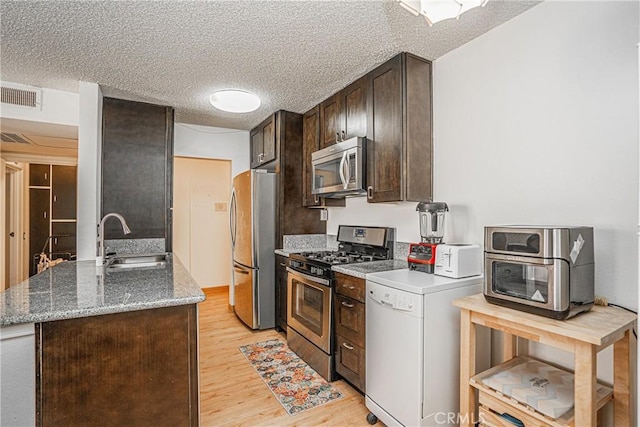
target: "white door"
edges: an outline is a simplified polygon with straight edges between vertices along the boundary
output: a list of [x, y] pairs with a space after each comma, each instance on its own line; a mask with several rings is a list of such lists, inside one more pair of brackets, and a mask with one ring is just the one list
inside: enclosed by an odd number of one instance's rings
[[227, 160], [174, 157], [173, 244], [174, 252], [189, 271], [198, 284], [202, 287], [228, 286], [231, 282], [231, 248], [229, 228], [229, 205], [231, 190], [231, 162]]

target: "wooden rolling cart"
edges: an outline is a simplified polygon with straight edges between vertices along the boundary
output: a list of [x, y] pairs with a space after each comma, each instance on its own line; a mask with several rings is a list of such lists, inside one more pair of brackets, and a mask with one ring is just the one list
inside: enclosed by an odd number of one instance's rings
[[[476, 387], [481, 390], [479, 394], [483, 409], [483, 416], [493, 416], [483, 408], [488, 407], [501, 412], [506, 412], [521, 420], [526, 425], [548, 425], [595, 426], [597, 422], [597, 410], [613, 399], [615, 427], [631, 426], [631, 399], [630, 358], [631, 344], [630, 333], [638, 321], [635, 314], [613, 307], [595, 306], [588, 312], [567, 320], [555, 320], [487, 303], [482, 293], [455, 300], [453, 304], [461, 309], [460, 388], [460, 404], [461, 426], [471, 426], [478, 419], [477, 409]], [[484, 374], [490, 374], [490, 370], [475, 376], [476, 324], [503, 332], [503, 360], [507, 363], [517, 355], [517, 337], [556, 347], [574, 354], [574, 371], [575, 401], [573, 415], [553, 421], [523, 405], [517, 405], [509, 398], [482, 388], [480, 380]], [[614, 377], [613, 390], [601, 387], [596, 381], [597, 353], [613, 344], [614, 357], [613, 373]], [[497, 417], [489, 420], [488, 425], [509, 425]]]

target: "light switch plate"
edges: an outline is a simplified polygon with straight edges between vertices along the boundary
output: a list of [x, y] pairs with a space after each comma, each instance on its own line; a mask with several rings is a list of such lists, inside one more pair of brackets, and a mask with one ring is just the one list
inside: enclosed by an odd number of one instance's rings
[[323, 221], [327, 221], [328, 219], [328, 210], [326, 209], [321, 209], [320, 212], [320, 220]]

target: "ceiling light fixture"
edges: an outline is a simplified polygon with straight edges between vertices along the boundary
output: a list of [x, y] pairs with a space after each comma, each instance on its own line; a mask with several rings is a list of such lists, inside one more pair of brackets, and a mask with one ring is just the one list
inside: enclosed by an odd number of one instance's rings
[[246, 91], [231, 89], [227, 89], [214, 92], [209, 99], [211, 104], [216, 108], [223, 111], [238, 113], [245, 113], [255, 111], [261, 104], [260, 98], [254, 94]]
[[488, 0], [398, 0], [401, 6], [416, 16], [423, 15], [430, 26], [437, 22], [447, 19], [453, 18], [458, 19], [461, 14], [472, 8], [480, 6], [484, 7]]

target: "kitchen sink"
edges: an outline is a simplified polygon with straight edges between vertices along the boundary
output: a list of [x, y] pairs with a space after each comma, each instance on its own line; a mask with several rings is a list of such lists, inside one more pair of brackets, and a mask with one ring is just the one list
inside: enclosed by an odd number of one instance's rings
[[128, 255], [114, 256], [107, 261], [106, 267], [109, 269], [127, 269], [147, 267], [151, 267], [164, 266], [167, 261], [167, 253], [161, 253], [159, 254], [146, 254]]

